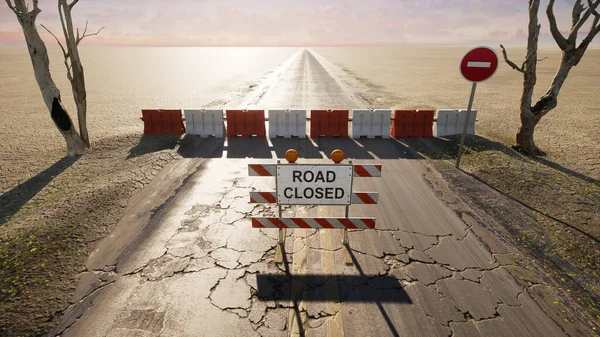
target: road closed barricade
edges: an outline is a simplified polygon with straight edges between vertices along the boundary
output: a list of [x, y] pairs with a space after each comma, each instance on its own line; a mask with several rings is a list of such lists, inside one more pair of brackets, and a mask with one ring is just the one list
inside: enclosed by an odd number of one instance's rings
[[334, 137], [348, 138], [348, 121], [349, 110], [311, 110], [310, 121], [310, 138], [325, 137], [329, 138]]
[[279, 136], [286, 138], [297, 137], [302, 138], [306, 138], [306, 110], [268, 110], [269, 138], [275, 138]]
[[434, 117], [434, 110], [395, 110], [393, 120], [391, 131], [390, 133], [392, 137], [396, 138], [411, 137], [432, 137], [433, 131], [432, 132]]
[[467, 134], [474, 135], [475, 135], [475, 124], [477, 120], [477, 110], [475, 109], [471, 109], [471, 113], [470, 111], [468, 122], [467, 119], [467, 111], [466, 109], [462, 109], [458, 111], [458, 121], [457, 125], [459, 133], [463, 133], [464, 124], [467, 123]]
[[142, 116], [141, 118], [144, 123], [144, 134], [158, 134], [179, 135], [185, 133], [185, 127], [183, 123], [182, 114], [180, 109], [142, 109]]
[[219, 138], [224, 138], [224, 131], [223, 110], [189, 109], [185, 109], [184, 111], [186, 126], [186, 134], [197, 135], [201, 137], [206, 137], [213, 136]]
[[[252, 228], [279, 228], [279, 240], [276, 252], [275, 262], [280, 263], [284, 254], [285, 232], [286, 228], [307, 229], [344, 229], [343, 235], [344, 259], [347, 264], [352, 264], [352, 258], [349, 250], [348, 229], [374, 229], [376, 219], [367, 217], [349, 218], [349, 205], [354, 204], [378, 204], [378, 192], [352, 192], [353, 177], [380, 177], [382, 165], [378, 164], [361, 165], [341, 164], [343, 160], [343, 152], [335, 149], [332, 153], [333, 164], [295, 164], [299, 154], [294, 150], [287, 150], [286, 155], [289, 164], [248, 164], [249, 176], [276, 177], [276, 191], [250, 191], [250, 203], [276, 203], [279, 207], [279, 217], [258, 217], [252, 218]], [[281, 205], [320, 205], [324, 206], [341, 205], [346, 206], [346, 214], [344, 218], [282, 218]]]
[[354, 109], [352, 112], [352, 138], [358, 138], [362, 137], [373, 138], [377, 137], [386, 138], [390, 138], [390, 132], [391, 110], [377, 109], [374, 110], [370, 109]]
[[231, 138], [239, 136], [244, 137], [249, 137], [253, 136], [260, 137], [266, 137], [266, 132], [264, 110], [226, 110], [227, 128], [227, 137]]

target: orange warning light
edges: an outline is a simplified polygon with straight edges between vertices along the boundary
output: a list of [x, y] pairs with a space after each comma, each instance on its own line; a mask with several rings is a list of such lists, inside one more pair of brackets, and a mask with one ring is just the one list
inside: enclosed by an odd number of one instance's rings
[[332, 159], [334, 163], [339, 163], [343, 161], [344, 159], [344, 153], [342, 150], [338, 149], [335, 150], [331, 152], [331, 159]]
[[290, 149], [286, 151], [285, 155], [285, 159], [290, 163], [294, 163], [297, 161], [298, 157], [298, 153], [297, 151], [293, 149]]

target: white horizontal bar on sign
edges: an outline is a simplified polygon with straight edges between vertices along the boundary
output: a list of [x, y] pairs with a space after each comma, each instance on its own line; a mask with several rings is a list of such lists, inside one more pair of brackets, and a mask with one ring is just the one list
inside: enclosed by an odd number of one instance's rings
[[[353, 192], [351, 196], [351, 204], [378, 204], [378, 192]], [[266, 192], [250, 191], [250, 203], [277, 203], [277, 192]]]
[[490, 68], [491, 66], [491, 62], [476, 62], [472, 61], [467, 63], [467, 67], [480, 68]]

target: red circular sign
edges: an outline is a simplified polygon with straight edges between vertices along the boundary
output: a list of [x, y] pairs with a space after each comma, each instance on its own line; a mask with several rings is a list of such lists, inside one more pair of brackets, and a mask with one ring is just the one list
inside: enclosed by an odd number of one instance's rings
[[492, 48], [483, 46], [485, 47], [477, 47], [469, 51], [463, 58], [460, 64], [460, 70], [463, 77], [469, 81], [474, 82], [479, 82], [489, 79], [495, 72], [498, 65], [498, 58], [496, 53]]

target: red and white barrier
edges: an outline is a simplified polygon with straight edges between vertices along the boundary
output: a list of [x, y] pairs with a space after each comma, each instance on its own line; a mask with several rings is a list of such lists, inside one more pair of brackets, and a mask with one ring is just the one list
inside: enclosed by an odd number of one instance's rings
[[[380, 164], [354, 164], [354, 177], [381, 177], [382, 165]], [[249, 176], [276, 176], [276, 164], [248, 164], [248, 172]]]
[[[378, 204], [378, 192], [353, 192], [351, 196], [351, 204]], [[277, 192], [255, 192], [250, 192], [250, 203], [277, 203]]]
[[252, 218], [252, 228], [278, 228], [282, 229], [289, 228], [303, 228], [307, 229], [311, 228], [318, 229], [374, 229], [376, 220], [373, 218]]

